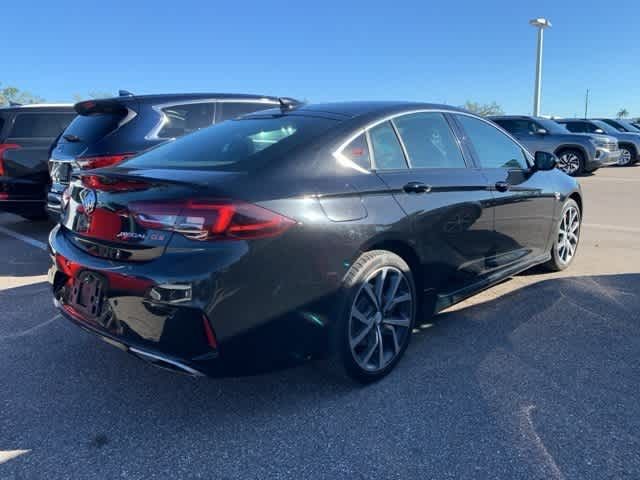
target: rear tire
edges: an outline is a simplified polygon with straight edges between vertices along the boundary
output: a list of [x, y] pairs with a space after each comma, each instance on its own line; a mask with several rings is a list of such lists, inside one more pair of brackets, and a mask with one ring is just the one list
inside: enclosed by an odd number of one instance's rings
[[574, 259], [579, 245], [581, 224], [581, 212], [577, 203], [572, 199], [568, 199], [563, 206], [561, 219], [555, 233], [555, 237], [551, 252], [551, 258], [544, 266], [549, 270], [555, 272], [564, 270], [570, 266]]
[[366, 384], [380, 380], [394, 368], [404, 354], [409, 343], [415, 322], [417, 303], [415, 284], [410, 268], [402, 258], [391, 252], [384, 250], [374, 250], [362, 254], [347, 272], [343, 282], [340, 312], [334, 331], [334, 352], [332, 367], [355, 381]]
[[559, 169], [568, 175], [573, 176], [577, 176], [581, 174], [585, 171], [585, 161], [583, 153], [581, 151], [574, 149], [565, 149], [558, 153], [558, 164], [557, 168]]

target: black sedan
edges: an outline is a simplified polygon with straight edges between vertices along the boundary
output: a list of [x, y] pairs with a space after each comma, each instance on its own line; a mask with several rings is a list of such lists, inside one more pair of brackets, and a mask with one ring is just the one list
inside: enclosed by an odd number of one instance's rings
[[539, 263], [557, 271], [570, 266], [578, 246], [583, 204], [579, 183], [556, 169], [553, 155], [539, 151], [533, 158], [518, 142], [494, 124], [460, 109], [432, 104], [380, 102], [292, 106], [283, 102], [281, 107], [213, 126], [132, 158], [115, 167], [83, 172], [74, 178], [64, 195], [62, 221], [50, 234], [51, 280], [56, 303], [64, 316], [112, 344], [157, 365], [195, 375], [239, 371], [248, 366], [325, 355], [344, 372], [362, 383], [377, 380], [394, 368], [408, 346], [414, 327], [430, 315]]

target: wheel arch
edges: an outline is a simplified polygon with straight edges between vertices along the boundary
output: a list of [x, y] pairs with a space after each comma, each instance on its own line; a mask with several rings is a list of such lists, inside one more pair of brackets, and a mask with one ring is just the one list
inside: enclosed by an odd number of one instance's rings
[[576, 150], [583, 156], [583, 160], [586, 162], [589, 158], [588, 152], [586, 150], [583, 146], [576, 144], [564, 144], [555, 149], [554, 154], [558, 156], [567, 151]]
[[575, 191], [568, 196], [568, 198], [574, 200], [578, 205], [580, 212], [580, 214], [583, 218], [583, 211], [584, 213], [583, 206], [583, 202], [582, 197], [579, 192]]

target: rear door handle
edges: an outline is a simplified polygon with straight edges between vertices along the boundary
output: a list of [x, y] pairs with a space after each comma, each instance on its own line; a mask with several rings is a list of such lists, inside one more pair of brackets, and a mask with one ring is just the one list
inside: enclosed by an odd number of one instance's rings
[[403, 190], [407, 193], [429, 193], [431, 190], [431, 186], [425, 184], [421, 182], [409, 182], [403, 186]]
[[496, 190], [500, 192], [505, 192], [509, 190], [510, 188], [510, 184], [506, 182], [502, 181], [498, 181], [500, 182], [496, 182], [495, 187]]

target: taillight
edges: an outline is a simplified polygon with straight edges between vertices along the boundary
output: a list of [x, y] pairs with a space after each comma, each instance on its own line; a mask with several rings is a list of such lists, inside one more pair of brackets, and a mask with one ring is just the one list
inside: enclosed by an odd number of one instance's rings
[[85, 187], [107, 192], [113, 192], [136, 191], [143, 190], [150, 187], [151, 184], [147, 182], [135, 180], [112, 178], [114, 177], [105, 177], [98, 175], [82, 175], [82, 182]]
[[127, 154], [123, 154], [102, 156], [80, 157], [76, 160], [81, 169], [93, 169], [106, 167], [115, 165], [132, 156], [133, 154], [129, 153]]
[[20, 145], [16, 144], [0, 144], [0, 176], [5, 176], [6, 172], [4, 166], [4, 153], [9, 150], [18, 149], [20, 148]]
[[218, 346], [216, 337], [210, 324], [207, 315], [203, 314], [202, 318], [205, 335], [207, 342], [212, 349], [216, 350]]
[[183, 202], [171, 202], [167, 203], [149, 202], [135, 202], [129, 205], [129, 209], [137, 223], [146, 228], [167, 230], [179, 233], [190, 239], [197, 240], [240, 240], [266, 238], [280, 235], [297, 222], [259, 206], [242, 202], [219, 200], [190, 200]]

